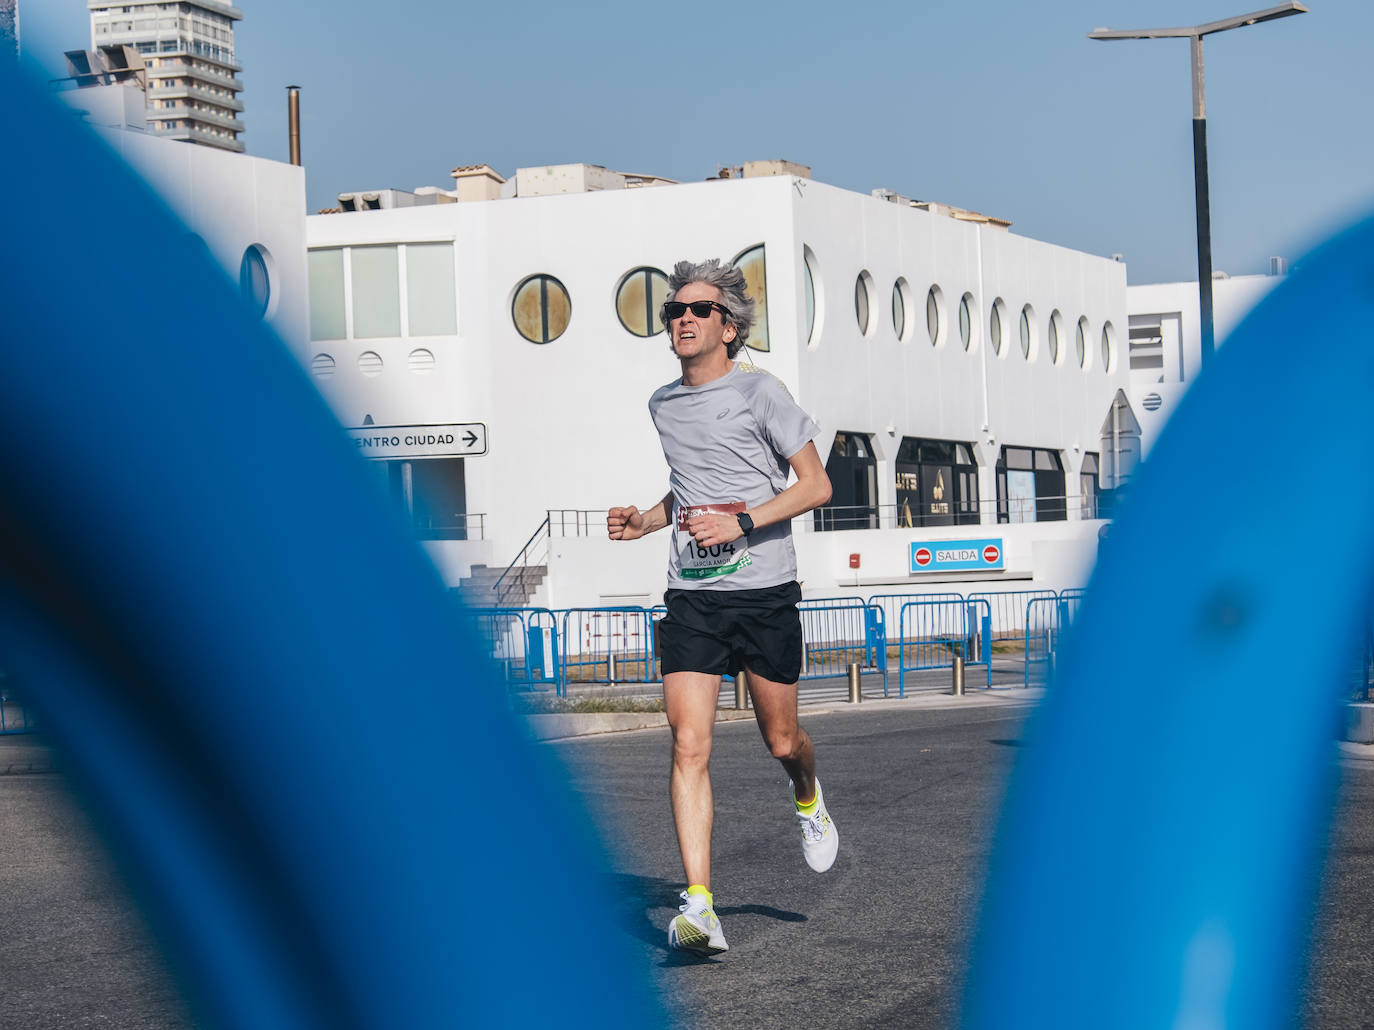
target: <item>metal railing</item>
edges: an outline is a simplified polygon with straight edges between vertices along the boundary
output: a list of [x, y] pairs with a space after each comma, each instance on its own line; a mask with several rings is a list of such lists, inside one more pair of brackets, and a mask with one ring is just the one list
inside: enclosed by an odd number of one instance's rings
[[552, 512], [546, 512], [546, 516], [515, 557], [492, 586], [493, 596], [497, 606], [503, 605], [518, 589], [523, 597], [527, 596], [527, 588], [531, 556], [539, 552], [538, 548], [543, 547], [541, 561], [547, 558]]
[[793, 520], [793, 532], [826, 532], [844, 530], [891, 529], [925, 529], [1047, 521], [1087, 520], [1099, 517], [1100, 505], [1098, 495], [1055, 495], [1021, 499], [990, 499], [944, 504], [939, 512], [917, 511], [900, 504], [835, 506], [825, 506]]
[[[1098, 518], [1099, 503], [1096, 495], [1085, 499], [1081, 494], [1027, 498], [1018, 509], [1016, 501], [989, 499], [952, 506], [947, 513], [913, 513], [909, 507], [895, 504], [821, 507], [792, 520], [793, 532], [825, 532], [849, 529], [935, 529], [952, 527], [1007, 524], [1015, 516], [1016, 522], [1036, 522], [1036, 503], [1051, 516], [1038, 521], [1067, 521], [1071, 512], [1081, 519]], [[605, 533], [606, 509], [551, 509], [546, 512], [550, 526], [550, 536], [597, 536]]]
[[422, 524], [417, 520], [414, 524], [414, 534], [418, 540], [485, 540], [485, 513], [455, 513], [448, 516], [442, 521], [432, 521]]

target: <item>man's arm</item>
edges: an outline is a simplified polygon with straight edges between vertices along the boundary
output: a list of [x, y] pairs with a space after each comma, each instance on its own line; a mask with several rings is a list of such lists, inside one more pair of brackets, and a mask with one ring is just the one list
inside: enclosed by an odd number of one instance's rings
[[[827, 503], [832, 495], [831, 484], [813, 442], [808, 442], [802, 449], [788, 459], [797, 479], [770, 500], [746, 512], [758, 528], [792, 519]], [[697, 543], [703, 546], [732, 542], [744, 536], [734, 515], [703, 515], [689, 521], [688, 527]]]
[[648, 510], [641, 512], [636, 506], [614, 507], [608, 510], [607, 519], [608, 534], [611, 540], [629, 540], [636, 539], [665, 527], [668, 523], [673, 507], [673, 495], [670, 490], [663, 498]]

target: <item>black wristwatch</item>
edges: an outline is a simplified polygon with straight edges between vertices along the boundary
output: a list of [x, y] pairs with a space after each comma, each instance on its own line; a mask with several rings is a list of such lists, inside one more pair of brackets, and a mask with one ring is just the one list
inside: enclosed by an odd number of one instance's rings
[[738, 523], [745, 537], [754, 530], [754, 523], [751, 517], [745, 512], [738, 512], [737, 517]]

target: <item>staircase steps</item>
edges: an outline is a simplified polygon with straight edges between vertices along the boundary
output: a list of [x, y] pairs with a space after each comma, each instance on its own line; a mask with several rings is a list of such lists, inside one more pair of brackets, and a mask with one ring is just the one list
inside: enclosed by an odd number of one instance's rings
[[461, 580], [453, 590], [464, 605], [475, 608], [492, 607], [514, 608], [528, 606], [535, 593], [547, 576], [547, 566], [525, 566], [512, 568], [501, 588], [506, 597], [502, 602], [498, 597], [498, 591], [493, 588], [506, 570], [482, 565], [473, 565], [469, 576]]

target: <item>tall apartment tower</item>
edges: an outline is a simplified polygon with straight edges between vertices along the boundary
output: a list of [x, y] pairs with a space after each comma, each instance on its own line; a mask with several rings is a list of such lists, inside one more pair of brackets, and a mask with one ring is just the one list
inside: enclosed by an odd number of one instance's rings
[[238, 152], [246, 150], [238, 135], [245, 129], [238, 117], [244, 106], [236, 97], [242, 88], [234, 55], [234, 22], [242, 19], [242, 11], [220, 0], [90, 0], [92, 50], [105, 46], [129, 45], [144, 56], [147, 75], [148, 129], [152, 134]]

